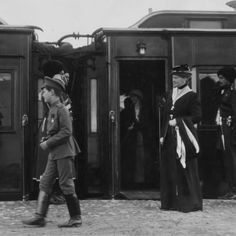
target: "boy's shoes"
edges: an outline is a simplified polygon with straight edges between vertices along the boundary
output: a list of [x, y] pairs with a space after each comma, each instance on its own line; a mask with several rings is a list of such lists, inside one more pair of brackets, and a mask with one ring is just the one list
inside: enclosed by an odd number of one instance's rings
[[47, 224], [46, 223], [45, 217], [43, 217], [40, 215], [36, 213], [34, 217], [27, 220], [22, 220], [22, 223], [29, 226], [42, 227], [43, 227]]
[[77, 227], [81, 226], [82, 222], [82, 221], [80, 216], [75, 216], [77, 217], [72, 217], [69, 219], [70, 220], [66, 222], [58, 225], [59, 228], [66, 227]]

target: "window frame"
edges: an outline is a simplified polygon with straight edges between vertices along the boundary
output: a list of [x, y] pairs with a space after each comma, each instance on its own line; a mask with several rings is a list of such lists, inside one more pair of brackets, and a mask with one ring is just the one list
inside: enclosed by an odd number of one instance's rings
[[[89, 79], [89, 133], [92, 134], [97, 134], [98, 132], [98, 79], [94, 77], [93, 77]], [[95, 94], [92, 93], [92, 81], [96, 82], [95, 85]], [[93, 123], [95, 120], [95, 128], [93, 128]], [[96, 101], [95, 105], [92, 100], [95, 99]], [[95, 113], [95, 118], [93, 118], [93, 114]], [[94, 105], [94, 111], [92, 110], [93, 108]], [[94, 96], [94, 97], [91, 96], [95, 95]], [[94, 121], [92, 120], [95, 119]]]
[[10, 106], [10, 126], [0, 127], [0, 133], [9, 133], [16, 132], [16, 121], [15, 123], [16, 115], [16, 106], [15, 108], [16, 100], [15, 102], [16, 96], [15, 97], [16, 91], [16, 73], [16, 69], [15, 68], [11, 68], [7, 69], [5, 68], [0, 68], [0, 74], [10, 74], [10, 90], [11, 94], [10, 95], [11, 99]]
[[193, 28], [191, 27], [190, 27], [191, 21], [202, 22], [220, 22], [221, 24], [221, 28], [218, 29], [222, 29], [226, 28], [226, 23], [227, 19], [225, 18], [219, 18], [221, 17], [217, 18], [205, 17], [206, 18], [199, 17], [196, 17], [192, 18], [186, 18], [184, 24], [184, 28]]
[[[191, 67], [195, 69], [196, 76], [195, 74], [196, 80], [196, 91], [198, 95], [199, 100], [201, 101], [202, 96], [201, 95], [201, 91], [200, 82], [201, 82], [200, 78], [200, 74], [217, 74], [217, 71], [221, 68], [225, 66], [227, 66], [225, 65], [193, 65], [195, 66]], [[201, 120], [200, 125], [200, 127], [204, 129], [210, 129], [208, 130], [214, 129], [218, 126], [215, 124], [204, 124]], [[234, 65], [227, 65], [228, 66], [236, 66]]]

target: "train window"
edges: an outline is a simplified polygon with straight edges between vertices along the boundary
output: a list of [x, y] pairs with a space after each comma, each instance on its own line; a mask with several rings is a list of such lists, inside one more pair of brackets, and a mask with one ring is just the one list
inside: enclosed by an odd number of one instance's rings
[[43, 79], [39, 79], [38, 82], [38, 117], [39, 123], [44, 117], [44, 110], [41, 94], [41, 87], [43, 83]]
[[193, 67], [192, 69], [191, 67], [192, 77], [190, 86], [193, 91], [196, 92], [197, 92], [197, 71], [195, 67]]
[[90, 129], [92, 133], [98, 132], [97, 131], [97, 80], [95, 79], [91, 79], [90, 82]]
[[0, 103], [0, 129], [1, 131], [8, 130], [12, 128], [13, 128], [13, 116], [14, 118], [13, 110], [14, 112], [13, 105], [13, 78], [12, 73], [4, 72], [0, 72], [0, 92], [1, 96]]
[[212, 29], [219, 29], [223, 28], [223, 22], [219, 20], [220, 21], [214, 20], [189, 20], [189, 28], [195, 28]]

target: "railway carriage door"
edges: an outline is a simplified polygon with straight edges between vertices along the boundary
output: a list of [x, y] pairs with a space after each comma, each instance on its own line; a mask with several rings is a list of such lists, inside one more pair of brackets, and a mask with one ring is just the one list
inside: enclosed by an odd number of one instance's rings
[[[30, 182], [31, 181], [27, 173], [33, 168], [29, 163], [33, 155], [29, 155], [33, 148], [33, 139], [30, 127], [33, 122], [33, 111], [35, 106], [30, 106], [30, 102], [34, 99], [29, 86], [33, 86], [33, 81], [29, 80], [30, 73], [31, 47], [33, 32], [31, 29], [11, 29], [5, 28], [2, 32], [0, 29], [0, 115], [0, 171], [1, 175], [0, 180], [0, 200], [18, 200], [25, 197], [28, 185], [26, 181]], [[28, 166], [28, 169], [24, 167]]]
[[[6, 200], [15, 199], [20, 199], [24, 193], [23, 189], [24, 175], [23, 177], [24, 169], [24, 141], [25, 139], [24, 134], [25, 128], [28, 124], [28, 116], [26, 108], [26, 97], [27, 85], [24, 80], [26, 78], [21, 74], [23, 69], [21, 62], [22, 58], [0, 58], [0, 129], [0, 171], [1, 175], [0, 182], [0, 199]], [[30, 144], [28, 148], [30, 150]]]
[[158, 103], [161, 96], [165, 91], [165, 60], [149, 60], [119, 60], [119, 90], [120, 96], [119, 113], [119, 138], [120, 144], [118, 161], [119, 185], [119, 191], [121, 195], [131, 199], [151, 199], [158, 198], [158, 194], [160, 181], [159, 176], [159, 134], [159, 115]]

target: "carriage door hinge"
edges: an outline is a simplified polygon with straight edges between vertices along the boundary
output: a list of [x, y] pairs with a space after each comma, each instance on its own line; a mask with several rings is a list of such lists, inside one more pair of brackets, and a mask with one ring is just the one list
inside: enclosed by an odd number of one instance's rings
[[111, 121], [111, 123], [113, 123], [114, 125], [115, 121], [115, 111], [111, 110], [109, 113], [109, 117]]
[[22, 127], [26, 127], [24, 126], [28, 125], [28, 118], [27, 114], [24, 114], [22, 117]]

